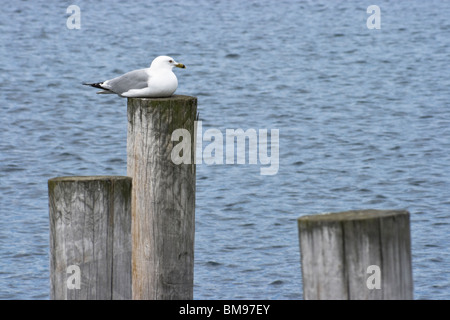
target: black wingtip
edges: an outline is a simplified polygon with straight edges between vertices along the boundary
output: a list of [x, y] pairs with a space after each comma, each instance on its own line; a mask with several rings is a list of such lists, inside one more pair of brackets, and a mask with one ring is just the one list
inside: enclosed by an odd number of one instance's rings
[[105, 90], [106, 89], [101, 86], [104, 83], [102, 82], [98, 83], [83, 83], [83, 85], [91, 86], [96, 88], [103, 89]]

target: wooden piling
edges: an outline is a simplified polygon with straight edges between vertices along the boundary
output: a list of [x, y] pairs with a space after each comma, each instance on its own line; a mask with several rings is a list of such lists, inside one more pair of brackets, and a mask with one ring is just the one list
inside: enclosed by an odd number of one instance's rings
[[110, 300], [131, 299], [131, 178], [127, 177], [107, 176], [93, 176], [89, 177], [60, 177], [48, 180], [50, 231], [50, 259], [51, 299], [62, 300]]
[[[413, 285], [411, 259], [410, 221], [408, 212], [401, 210], [362, 210], [304, 216], [298, 219], [304, 299], [325, 300], [358, 300], [362, 299], [371, 300], [398, 300], [413, 299]], [[379, 276], [379, 289], [373, 286], [377, 281]]]
[[[193, 299], [194, 238], [195, 220], [195, 178], [196, 170], [194, 162], [195, 153], [194, 128], [197, 112], [197, 98], [177, 95], [172, 97], [154, 99], [128, 98], [127, 175], [133, 178], [132, 204], [132, 220], [133, 248], [132, 263], [133, 299]], [[172, 149], [179, 141], [172, 141], [172, 132], [177, 129], [186, 129], [190, 134], [192, 150], [190, 164], [175, 164], [171, 158]]]

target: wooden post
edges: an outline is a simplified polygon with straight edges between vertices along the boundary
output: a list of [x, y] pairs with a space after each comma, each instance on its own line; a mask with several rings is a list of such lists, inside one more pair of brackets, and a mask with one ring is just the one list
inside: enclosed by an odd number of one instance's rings
[[326, 300], [331, 299], [365, 299], [374, 300], [413, 299], [413, 287], [411, 257], [410, 223], [408, 212], [399, 210], [363, 210], [304, 216], [298, 219], [304, 299]]
[[104, 176], [92, 177], [60, 177], [48, 180], [50, 231], [50, 261], [51, 299], [64, 300], [90, 300], [131, 299], [131, 177]]
[[[194, 238], [195, 220], [195, 157], [194, 128], [197, 115], [197, 98], [187, 96], [174, 96], [169, 98], [148, 99], [136, 98], [128, 98], [127, 175], [133, 178], [132, 204], [132, 226], [133, 248], [132, 266], [133, 270], [133, 299], [156, 299], [160, 300], [181, 299], [193, 299]], [[191, 154], [189, 164], [175, 164], [171, 158], [172, 148], [180, 142], [172, 140], [172, 132], [177, 129], [186, 129], [190, 135]]]

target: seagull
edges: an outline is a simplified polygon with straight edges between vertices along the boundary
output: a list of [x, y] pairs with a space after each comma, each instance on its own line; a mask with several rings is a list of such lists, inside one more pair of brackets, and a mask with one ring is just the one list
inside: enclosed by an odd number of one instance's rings
[[178, 87], [178, 81], [176, 75], [172, 72], [173, 67], [186, 68], [184, 64], [176, 62], [174, 59], [168, 56], [157, 56], [152, 62], [149, 68], [140, 69], [128, 72], [118, 77], [98, 83], [82, 83], [86, 85], [101, 89], [97, 94], [116, 94], [122, 97], [142, 98], [171, 97]]

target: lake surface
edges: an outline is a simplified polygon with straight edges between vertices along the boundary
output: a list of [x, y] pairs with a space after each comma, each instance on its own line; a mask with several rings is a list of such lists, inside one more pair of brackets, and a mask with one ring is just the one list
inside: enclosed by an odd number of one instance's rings
[[[82, 82], [103, 81], [131, 70], [146, 67], [157, 55], [169, 55], [188, 66], [175, 71], [179, 81], [177, 94], [196, 95], [203, 129], [279, 129], [279, 170], [275, 176], [260, 175], [260, 165], [197, 165], [195, 266], [194, 298], [199, 299], [302, 299], [299, 244], [296, 219], [302, 215], [357, 209], [407, 209], [411, 214], [414, 291], [414, 299], [450, 299], [450, 107], [449, 57], [450, 53], [450, 1], [382, 1], [367, 3], [358, 1], [168, 1], [159, 3], [110, 1], [106, 4], [92, 1], [77, 1], [81, 11], [81, 29], [67, 29], [68, 3], [41, 1], [16, 1], [0, 10], [0, 299], [49, 299], [49, 236], [47, 180], [53, 177], [71, 175], [126, 175], [126, 99], [111, 95], [95, 95], [95, 89], [83, 86]], [[367, 29], [367, 6], [377, 4], [381, 10], [381, 29]]]

